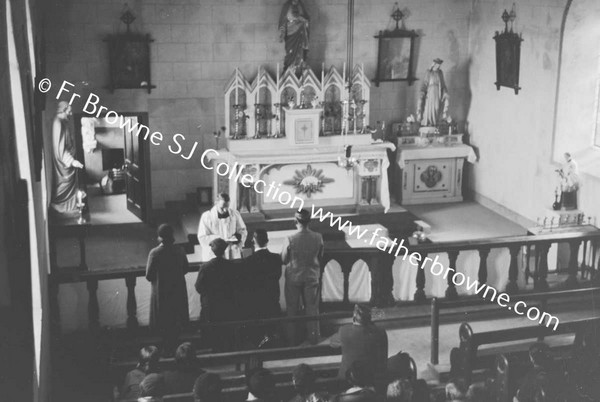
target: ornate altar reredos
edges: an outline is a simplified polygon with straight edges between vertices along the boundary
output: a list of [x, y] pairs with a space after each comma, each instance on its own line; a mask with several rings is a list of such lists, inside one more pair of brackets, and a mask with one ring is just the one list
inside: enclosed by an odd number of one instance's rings
[[370, 80], [366, 77], [362, 65], [356, 65], [349, 78], [332, 66], [327, 73], [324, 68], [319, 79], [311, 69], [306, 69], [299, 78], [289, 69], [280, 76], [278, 66], [275, 79], [261, 66], [258, 70], [255, 80], [250, 83], [237, 68], [225, 89], [224, 97], [225, 105], [225, 126], [230, 139], [282, 137], [286, 135], [286, 118], [289, 110], [300, 110], [321, 109], [319, 115], [319, 136], [327, 136], [354, 133], [365, 133], [369, 122]]
[[[274, 79], [262, 66], [253, 82], [249, 82], [237, 68], [225, 89], [225, 108], [226, 148], [209, 157], [215, 166], [213, 183], [214, 193], [229, 192], [233, 206], [248, 218], [263, 216], [291, 216], [290, 207], [285, 201], [291, 197], [301, 199], [305, 208], [311, 209], [311, 204], [320, 207], [333, 207], [350, 212], [380, 212], [390, 207], [387, 172], [389, 164], [387, 150], [396, 148], [390, 143], [374, 142], [369, 127], [369, 94], [370, 84], [362, 66], [356, 65], [348, 78], [334, 67], [321, 73], [320, 80], [309, 68], [299, 77], [289, 70], [280, 76], [278, 69]], [[230, 166], [232, 174], [223, 174]]]

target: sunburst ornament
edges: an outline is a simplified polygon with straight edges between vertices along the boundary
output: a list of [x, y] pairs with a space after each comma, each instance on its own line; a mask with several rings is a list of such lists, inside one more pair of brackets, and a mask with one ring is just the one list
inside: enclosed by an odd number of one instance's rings
[[291, 180], [284, 181], [283, 184], [290, 185], [294, 187], [296, 191], [296, 194], [305, 194], [309, 199], [312, 194], [323, 191], [325, 184], [334, 182], [334, 179], [325, 177], [322, 169], [314, 169], [309, 163], [306, 168], [301, 170], [296, 170], [293, 179]]

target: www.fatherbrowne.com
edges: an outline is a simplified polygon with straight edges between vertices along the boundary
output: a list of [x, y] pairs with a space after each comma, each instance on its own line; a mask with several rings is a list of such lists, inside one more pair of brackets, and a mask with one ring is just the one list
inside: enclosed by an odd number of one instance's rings
[[450, 272], [454, 272], [452, 280], [455, 286], [461, 286], [465, 284], [468, 291], [474, 290], [475, 294], [479, 295], [483, 298], [492, 302], [496, 301], [499, 306], [515, 311], [517, 315], [526, 315], [528, 319], [535, 321], [548, 327], [553, 326], [553, 330], [557, 329], [559, 322], [558, 318], [540, 310], [535, 307], [528, 307], [524, 301], [517, 301], [514, 306], [510, 305], [510, 295], [503, 293], [498, 294], [496, 289], [486, 284], [481, 284], [476, 280], [472, 281], [470, 277], [450, 267], [445, 267], [438, 261], [439, 255], [432, 259], [428, 257], [423, 258], [418, 252], [409, 253], [409, 249], [404, 244], [404, 238], [399, 242], [395, 238], [391, 240], [378, 234], [382, 229], [377, 227], [371, 234], [371, 238], [365, 237], [369, 231], [368, 229], [361, 230], [360, 224], [355, 226], [348, 220], [344, 220], [340, 216], [336, 216], [330, 212], [324, 213], [322, 208], [315, 209], [313, 204], [312, 209], [312, 219], [317, 218], [322, 222], [329, 220], [329, 225], [341, 230], [347, 229], [348, 233], [358, 239], [363, 239], [370, 246], [375, 245], [379, 249], [397, 257], [401, 255], [403, 261], [408, 258], [410, 264], [424, 270], [427, 262], [431, 263], [429, 270], [435, 276], [443, 275], [446, 280]]

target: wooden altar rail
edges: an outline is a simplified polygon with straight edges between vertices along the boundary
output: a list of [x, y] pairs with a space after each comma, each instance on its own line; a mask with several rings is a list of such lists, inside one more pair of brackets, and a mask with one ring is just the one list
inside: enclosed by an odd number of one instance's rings
[[[592, 232], [582, 232], [525, 236], [516, 236], [467, 241], [421, 244], [408, 247], [410, 253], [420, 253], [422, 262], [428, 254], [447, 253], [450, 267], [456, 267], [456, 262], [460, 252], [474, 250], [479, 251], [480, 261], [478, 275], [479, 283], [485, 283], [487, 279], [487, 258], [491, 249], [508, 248], [511, 256], [508, 268], [509, 280], [506, 291], [511, 294], [517, 292], [518, 256], [522, 248], [526, 248], [528, 257], [535, 250], [535, 263], [533, 269], [534, 289], [542, 291], [548, 289], [547, 279], [548, 269], [548, 251], [553, 243], [568, 243], [571, 251], [568, 268], [569, 277], [567, 283], [572, 286], [577, 286], [577, 275], [579, 271], [578, 256], [580, 246], [584, 245], [584, 261], [588, 261], [591, 252], [591, 265], [582, 265], [582, 276], [598, 272], [597, 250], [600, 244], [600, 229]], [[138, 327], [135, 289], [137, 278], [145, 275], [145, 267], [139, 266], [130, 268], [96, 271], [91, 267], [89, 271], [79, 271], [76, 267], [61, 269], [57, 267], [50, 277], [53, 322], [58, 323], [58, 293], [60, 283], [86, 282], [89, 295], [88, 304], [89, 327], [93, 330], [100, 328], [97, 292], [99, 281], [113, 279], [124, 279], [127, 287], [127, 327], [132, 328]], [[343, 304], [349, 307], [349, 278], [352, 265], [362, 259], [368, 266], [372, 277], [371, 304], [379, 307], [393, 305], [394, 301], [392, 294], [393, 284], [392, 266], [396, 257], [375, 248], [326, 248], [321, 273], [328, 261], [335, 260], [340, 264], [344, 280], [343, 286], [344, 290]], [[415, 301], [420, 302], [425, 301], [425, 273], [423, 269], [417, 269]], [[454, 300], [458, 296], [453, 280], [454, 272], [450, 272], [447, 278], [446, 298]], [[198, 271], [199, 263], [189, 265], [188, 272]], [[526, 264], [526, 271], [530, 271], [529, 257]]]
[[[502, 307], [495, 303], [491, 303], [489, 300], [478, 297], [474, 299], [453, 301], [442, 301], [434, 297], [431, 302], [431, 319], [430, 323], [431, 329], [430, 358], [430, 362], [435, 365], [439, 363], [439, 329], [440, 321], [439, 316], [442, 309], [469, 307], [488, 305], [502, 309]], [[593, 296], [600, 291], [600, 287], [594, 287], [592, 288], [574, 289], [555, 291], [550, 291], [533, 293], [521, 295], [511, 300], [511, 305], [519, 301], [541, 301], [541, 311], [547, 312], [547, 301], [550, 299], [561, 299], [567, 297], [584, 297], [589, 295]]]

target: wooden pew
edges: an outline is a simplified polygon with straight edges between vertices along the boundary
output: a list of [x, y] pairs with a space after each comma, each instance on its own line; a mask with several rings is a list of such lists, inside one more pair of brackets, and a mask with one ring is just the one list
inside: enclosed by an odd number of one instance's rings
[[[227, 384], [232, 385], [243, 383], [244, 379], [244, 372], [254, 367], [262, 367], [264, 362], [298, 359], [314, 357], [337, 356], [341, 355], [341, 348], [334, 348], [328, 345], [314, 345], [316, 346], [261, 349], [234, 352], [202, 354], [197, 356], [198, 366], [205, 369], [217, 366], [221, 367], [231, 365], [230, 374], [224, 378]], [[127, 372], [135, 368], [137, 363], [133, 361], [112, 363], [110, 368], [115, 384], [119, 384]], [[315, 367], [321, 376], [327, 376], [337, 372], [339, 362], [332, 365], [319, 365]], [[175, 358], [162, 358], [159, 362], [161, 372], [175, 368]], [[283, 375], [283, 379], [290, 380], [291, 371], [295, 365], [287, 368], [287, 375]], [[239, 371], [234, 368], [241, 364], [245, 365], [245, 370]]]
[[[223, 388], [221, 402], [237, 402], [246, 400], [248, 393], [246, 386], [240, 386]], [[325, 391], [331, 393], [337, 393], [343, 390], [346, 386], [345, 382], [336, 378], [330, 378], [324, 379], [320, 378], [316, 380], [316, 391]], [[295, 393], [294, 387], [291, 381], [285, 382], [277, 382], [276, 387], [276, 392], [280, 400], [286, 401], [292, 398]], [[194, 402], [193, 393], [189, 393], [165, 395], [162, 399], [166, 402]], [[137, 402], [137, 399], [127, 399], [125, 400], [120, 400], [120, 402]]]
[[[450, 356], [452, 376], [463, 378], [467, 384], [471, 384], [473, 369], [491, 368], [495, 354], [480, 353], [479, 346], [496, 344], [507, 342], [543, 340], [547, 337], [581, 333], [589, 325], [600, 325], [600, 316], [589, 319], [583, 319], [560, 323], [556, 330], [538, 325], [474, 333], [468, 322], [461, 324], [459, 330], [460, 346], [452, 349]], [[509, 348], [522, 353], [528, 350], [529, 345], [523, 343]]]

